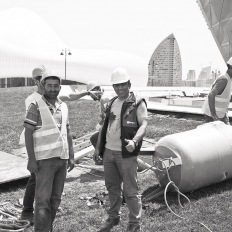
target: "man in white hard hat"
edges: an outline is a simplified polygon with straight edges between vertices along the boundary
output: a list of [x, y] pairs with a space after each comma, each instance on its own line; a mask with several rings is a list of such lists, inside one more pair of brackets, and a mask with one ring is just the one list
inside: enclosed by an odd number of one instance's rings
[[[31, 176], [29, 177], [24, 196], [23, 201], [23, 209], [21, 215], [21, 219], [30, 221], [31, 225], [35, 224], [34, 223], [34, 206], [35, 190], [36, 184], [35, 173], [31, 173]], [[27, 112], [29, 107], [32, 103], [37, 101], [42, 97], [43, 91], [43, 85], [42, 87], [41, 82], [42, 74], [45, 72], [50, 70], [43, 65], [38, 65], [33, 69], [32, 74], [32, 78], [34, 81], [37, 87], [37, 91], [28, 96], [25, 101], [26, 111]], [[70, 93], [66, 96], [60, 95], [58, 96], [61, 101], [72, 101], [77, 100], [83, 97], [88, 95], [92, 97], [93, 98], [95, 98], [97, 94], [99, 94], [102, 92], [93, 92], [90, 88], [89, 90], [78, 93], [74, 92]], [[22, 133], [21, 132], [19, 144], [21, 145], [25, 145], [25, 127]]]
[[129, 223], [126, 231], [141, 231], [141, 219], [142, 207], [137, 180], [137, 170], [138, 166], [137, 157], [141, 147], [143, 138], [145, 134], [147, 125], [147, 109], [145, 99], [136, 99], [135, 95], [130, 90], [131, 85], [130, 81], [130, 77], [126, 69], [122, 68], [116, 68], [111, 75], [111, 81], [115, 92], [117, 96], [111, 99], [108, 103], [106, 109], [106, 115], [102, 129], [100, 131], [98, 141], [94, 155], [95, 160], [103, 159], [105, 178], [105, 182], [109, 195], [110, 207], [108, 211], [108, 218], [102, 227], [98, 232], [109, 231], [120, 222], [120, 209], [122, 202], [122, 186], [123, 188], [123, 192], [129, 211]]
[[210, 122], [219, 120], [223, 122], [228, 125], [230, 125], [229, 120], [227, 113], [231, 97], [231, 89], [232, 67], [232, 57], [228, 60], [227, 65], [227, 71], [225, 74], [218, 77], [213, 84], [211, 90], [208, 95], [208, 96], [205, 101], [202, 108], [205, 118], [205, 122]]
[[68, 109], [66, 104], [57, 98], [60, 91], [60, 86], [61, 78], [53, 72], [49, 70], [47, 70], [42, 73], [41, 84], [43, 87], [43, 96], [38, 100], [32, 103], [29, 107], [24, 121], [25, 133], [25, 140], [28, 157], [28, 163], [27, 168], [31, 173], [35, 173], [36, 177], [35, 202], [35, 213], [34, 232], [47, 232], [51, 231], [53, 222], [60, 203], [67, 171], [71, 171], [74, 167], [74, 153], [71, 134], [68, 117]]

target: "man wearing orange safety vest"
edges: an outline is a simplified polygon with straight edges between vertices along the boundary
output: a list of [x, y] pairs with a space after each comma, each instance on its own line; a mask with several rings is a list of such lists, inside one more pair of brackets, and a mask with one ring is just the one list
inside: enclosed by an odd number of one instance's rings
[[32, 103], [29, 107], [24, 121], [25, 133], [25, 140], [28, 157], [28, 163], [27, 168], [31, 173], [35, 173], [36, 179], [35, 202], [35, 217], [34, 232], [48, 232], [52, 230], [52, 225], [56, 215], [57, 210], [60, 204], [67, 170], [70, 171], [74, 168], [74, 153], [68, 118], [68, 109], [66, 104], [59, 99], [57, 97], [60, 91], [60, 86], [61, 78], [53, 73], [52, 71], [45, 70], [42, 74], [41, 83], [44, 93], [40, 99]]
[[202, 107], [206, 122], [216, 121], [219, 120], [223, 122], [228, 125], [230, 125], [229, 120], [227, 113], [227, 112], [231, 97], [231, 89], [232, 67], [232, 57], [228, 60], [227, 65], [228, 68], [225, 74], [218, 77], [213, 84], [212, 88], [207, 97]]

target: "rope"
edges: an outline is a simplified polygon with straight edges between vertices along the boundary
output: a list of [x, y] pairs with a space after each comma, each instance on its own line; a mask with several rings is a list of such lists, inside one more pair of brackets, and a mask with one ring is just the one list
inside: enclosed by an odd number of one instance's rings
[[2, 222], [6, 222], [6, 224], [2, 223], [0, 223], [0, 231], [3, 232], [19, 232], [26, 231], [24, 230], [30, 226], [30, 222], [26, 220], [13, 220], [15, 219], [9, 220], [9, 219], [7, 220], [1, 220]]
[[0, 231], [3, 232], [19, 232], [23, 231], [30, 226], [30, 222], [26, 220], [18, 220], [17, 217], [13, 216], [12, 215], [1, 210], [0, 209], [0, 214], [1, 214], [11, 219], [4, 219], [0, 220], [0, 222], [2, 222], [4, 223], [0, 223]]
[[[173, 186], [177, 192], [178, 194], [178, 202], [181, 207], [183, 208], [185, 207], [181, 204], [180, 200], [180, 196], [183, 196], [186, 200], [187, 198], [188, 203], [191, 203], [188, 197], [179, 191], [179, 189], [171, 179], [168, 171], [170, 169], [170, 165], [168, 170], [168, 168], [167, 168], [166, 164], [162, 161], [165, 167], [165, 168], [169, 182], [166, 186], [165, 188], [164, 195], [165, 203], [167, 207], [170, 211], [172, 213], [177, 217], [184, 220], [186, 220], [188, 219], [177, 214], [172, 210], [168, 204], [167, 199], [167, 195], [166, 197], [168, 188], [170, 185], [174, 185]], [[199, 221], [192, 219], [192, 221], [197, 223], [204, 227], [204, 228], [208, 230], [206, 231], [212, 232], [206, 225]], [[174, 163], [173, 159], [172, 162]]]

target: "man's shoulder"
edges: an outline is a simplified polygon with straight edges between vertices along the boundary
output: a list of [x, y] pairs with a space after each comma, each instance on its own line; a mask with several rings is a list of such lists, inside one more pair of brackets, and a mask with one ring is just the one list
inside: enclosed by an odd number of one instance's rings
[[219, 86], [220, 85], [224, 85], [222, 86], [226, 85], [228, 80], [226, 76], [224, 75], [222, 75], [218, 77], [215, 83], [215, 85]]

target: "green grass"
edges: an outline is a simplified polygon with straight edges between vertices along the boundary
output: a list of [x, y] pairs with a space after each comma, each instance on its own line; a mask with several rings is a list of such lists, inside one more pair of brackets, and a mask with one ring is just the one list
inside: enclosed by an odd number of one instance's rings
[[[187, 204], [186, 200], [182, 200], [185, 207], [181, 208], [178, 204], [177, 195], [175, 192], [167, 194], [168, 203], [173, 211], [187, 220], [182, 220], [171, 213], [166, 207], [163, 195], [149, 203], [147, 208], [143, 210], [142, 223], [143, 231], [172, 232], [203, 232], [208, 231], [193, 220], [199, 221], [205, 224], [214, 232], [232, 232], [232, 227], [231, 218], [232, 206], [231, 202], [232, 196], [232, 186], [231, 179], [223, 182], [208, 186], [187, 194], [192, 204]], [[80, 199], [81, 196], [93, 196], [100, 191], [106, 191], [104, 185], [104, 179], [101, 172], [91, 171], [100, 176], [95, 176], [85, 173], [81, 174], [79, 178], [67, 178], [63, 197], [61, 205], [64, 213], [58, 213], [55, 223], [56, 227], [54, 232], [67, 232], [71, 231], [76, 232], [95, 232], [107, 217], [105, 208], [95, 209], [89, 209], [85, 201]], [[10, 89], [0, 89], [0, 96], [1, 101], [0, 110], [0, 149], [9, 152], [13, 149], [18, 148], [18, 143], [19, 135], [22, 129], [22, 125], [24, 114], [24, 100], [26, 96], [33, 92], [33, 88], [14, 88]], [[202, 123], [202, 117], [190, 117], [186, 115], [182, 117], [175, 115], [150, 114], [146, 137], [158, 140], [166, 135], [189, 130], [195, 128]], [[78, 137], [93, 131], [98, 119], [98, 106], [96, 102], [83, 100], [73, 102], [68, 102], [70, 113], [70, 122], [74, 136]], [[0, 201], [8, 201], [15, 203], [17, 199], [22, 198], [25, 190], [26, 180], [22, 180], [0, 186]], [[149, 171], [143, 174], [139, 174], [139, 184], [141, 193], [150, 191], [157, 182], [154, 172]], [[119, 226], [115, 227], [112, 231], [117, 232], [125, 231], [127, 224], [127, 217], [128, 211], [126, 207], [122, 207], [122, 220]]]

